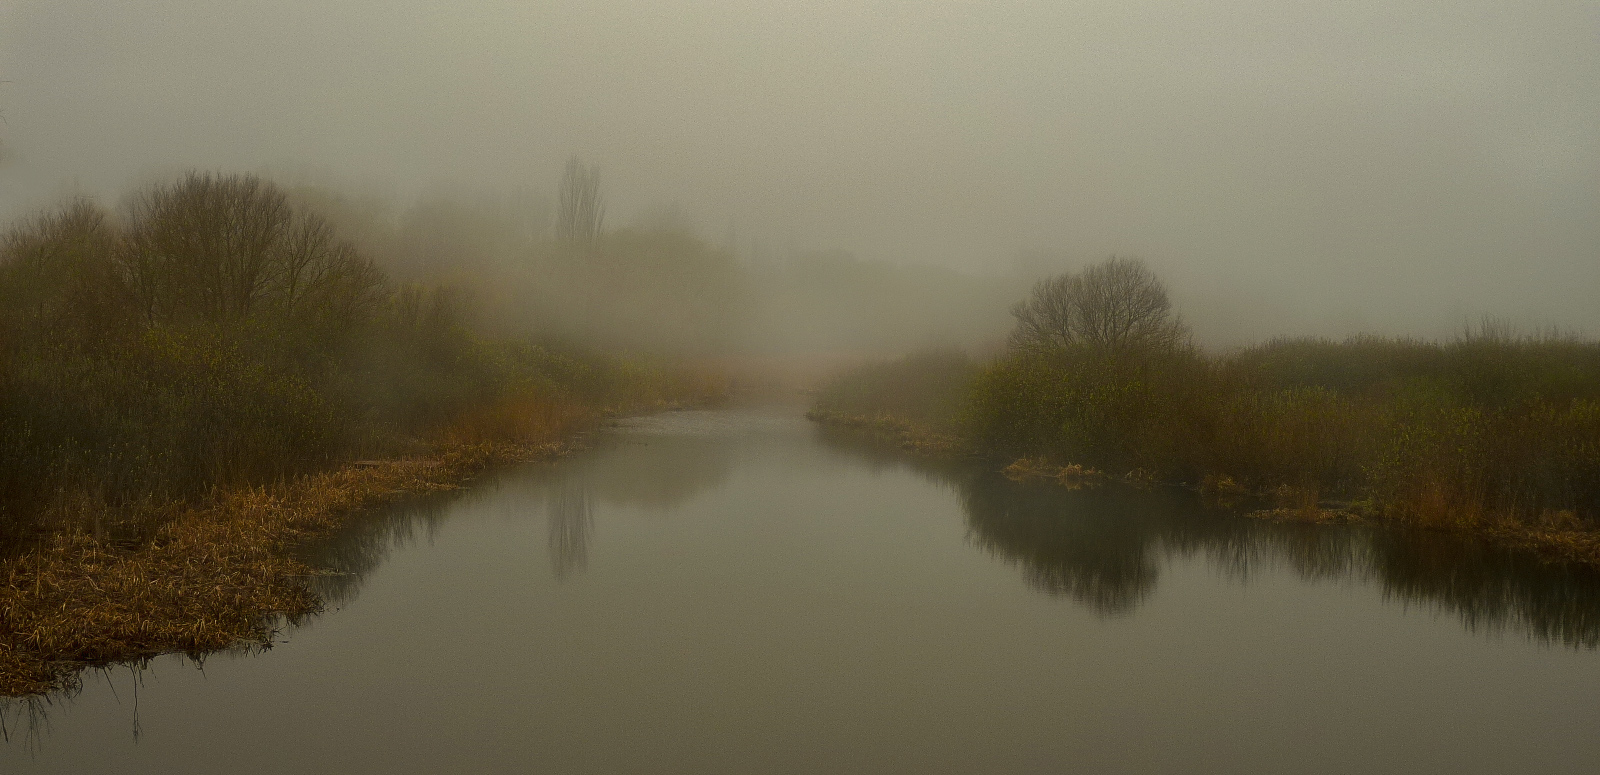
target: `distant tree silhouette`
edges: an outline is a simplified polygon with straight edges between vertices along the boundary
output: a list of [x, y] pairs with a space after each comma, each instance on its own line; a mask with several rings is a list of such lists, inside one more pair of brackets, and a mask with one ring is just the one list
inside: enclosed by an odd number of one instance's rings
[[605, 210], [605, 205], [599, 188], [599, 170], [597, 166], [583, 164], [579, 157], [574, 154], [567, 162], [558, 193], [557, 237], [574, 244], [589, 246], [595, 245], [602, 232]]
[[1029, 298], [1012, 309], [1017, 322], [1009, 343], [1018, 350], [1045, 352], [1085, 347], [1110, 350], [1171, 349], [1185, 341], [1187, 329], [1172, 313], [1170, 300], [1164, 285], [1141, 260], [1114, 257], [1076, 273], [1065, 273], [1036, 283]]

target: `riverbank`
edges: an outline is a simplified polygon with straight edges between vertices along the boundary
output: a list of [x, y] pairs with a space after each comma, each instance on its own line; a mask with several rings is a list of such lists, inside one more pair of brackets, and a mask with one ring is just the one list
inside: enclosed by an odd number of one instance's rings
[[[1191, 490], [1213, 507], [1224, 509], [1240, 516], [1268, 521], [1319, 524], [1366, 524], [1401, 529], [1419, 529], [1475, 537], [1497, 548], [1531, 553], [1550, 561], [1573, 563], [1600, 568], [1600, 532], [1571, 511], [1549, 511], [1533, 522], [1513, 518], [1421, 521], [1368, 500], [1346, 501], [1319, 501], [1315, 492], [1284, 486], [1269, 491], [1253, 492], [1227, 477], [1210, 477], [1198, 484], [1158, 481], [1147, 471], [1136, 469], [1116, 477], [1094, 468], [1071, 463], [1060, 465], [1040, 457], [1023, 457], [1006, 464], [1000, 473], [1013, 481], [1047, 481], [1071, 490], [1107, 486], [1146, 489], [1160, 485]], [[913, 419], [882, 413], [868, 415], [813, 409], [805, 416], [819, 425], [856, 432], [886, 446], [892, 446], [916, 456], [939, 459], [986, 455], [972, 442]]]
[[[174, 652], [199, 655], [227, 648], [269, 649], [278, 630], [322, 609], [322, 603], [304, 581], [324, 571], [298, 559], [299, 549], [331, 535], [366, 513], [424, 493], [457, 489], [496, 466], [556, 458], [575, 448], [577, 437], [617, 412], [565, 404], [546, 408], [539, 422], [524, 422], [518, 440], [474, 440], [476, 417], [458, 423], [419, 453], [388, 459], [355, 461], [277, 485], [228, 491], [203, 504], [180, 508], [146, 538], [133, 546], [80, 528], [49, 534], [30, 548], [0, 562], [0, 696], [22, 696], [74, 688], [83, 668], [143, 659]], [[657, 411], [679, 407], [670, 401], [632, 407], [636, 411]]]
[[1370, 507], [1352, 507], [1347, 504], [1312, 504], [1266, 508], [1239, 509], [1238, 513], [1251, 518], [1280, 522], [1296, 522], [1326, 524], [1374, 524], [1398, 528], [1421, 529], [1476, 537], [1499, 548], [1532, 553], [1550, 561], [1574, 563], [1600, 568], [1600, 531], [1589, 527], [1571, 512], [1552, 512], [1532, 524], [1511, 518], [1477, 523], [1446, 522], [1435, 524], [1423, 524], [1386, 514]]
[[269, 648], [279, 626], [320, 610], [321, 603], [302, 581], [319, 571], [294, 558], [294, 549], [331, 534], [357, 515], [410, 496], [459, 487], [495, 464], [559, 456], [567, 447], [562, 440], [539, 443], [447, 445], [425, 456], [351, 464], [276, 487], [247, 489], [226, 494], [213, 505], [185, 510], [146, 542], [128, 549], [80, 531], [53, 535], [34, 549], [0, 564], [0, 695], [17, 696], [71, 688], [83, 667], [141, 659], [171, 652], [198, 654], [237, 646]]
[[495, 463], [554, 455], [579, 430], [607, 415], [716, 400], [730, 387], [725, 376], [659, 353], [623, 354], [544, 329], [490, 324], [492, 310], [458, 287], [401, 282], [339, 233], [314, 204], [254, 175], [193, 173], [140, 191], [135, 214], [118, 219], [89, 200], [75, 200], [20, 221], [0, 235], [0, 591], [0, 694], [70, 687], [79, 668], [174, 651], [201, 653], [235, 644], [270, 646], [273, 626], [318, 609], [301, 581], [314, 570], [292, 560], [292, 551], [361, 512], [408, 494], [455, 487]]
[[865, 433], [880, 441], [886, 442], [918, 454], [941, 457], [961, 455], [968, 451], [960, 438], [937, 430], [928, 425], [904, 418], [886, 414], [853, 414], [813, 409], [806, 413], [807, 419], [828, 426], [846, 428]]

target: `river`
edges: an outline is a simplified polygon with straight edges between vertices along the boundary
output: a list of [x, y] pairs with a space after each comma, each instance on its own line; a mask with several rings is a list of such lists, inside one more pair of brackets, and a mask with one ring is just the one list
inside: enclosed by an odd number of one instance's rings
[[506, 469], [462, 491], [372, 517], [316, 551], [315, 561], [342, 573], [316, 580], [330, 610], [284, 630], [267, 652], [161, 657], [146, 665], [88, 672], [76, 695], [4, 704], [0, 773], [427, 773], [1594, 772], [1600, 763], [1600, 577], [1445, 536], [1353, 527], [1276, 524], [1207, 512], [1184, 493], [1086, 490], [1005, 481], [988, 464], [918, 462], [805, 422], [793, 408], [676, 412], [626, 421], [593, 437], [589, 450], [561, 461]]

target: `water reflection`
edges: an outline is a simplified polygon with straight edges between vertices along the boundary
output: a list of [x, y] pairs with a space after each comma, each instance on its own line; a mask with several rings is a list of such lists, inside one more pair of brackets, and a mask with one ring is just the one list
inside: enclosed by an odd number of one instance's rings
[[300, 557], [318, 572], [305, 581], [330, 609], [350, 603], [358, 595], [364, 579], [381, 565], [392, 552], [400, 548], [430, 543], [437, 534], [452, 506], [463, 501], [482, 498], [484, 493], [473, 490], [447, 490], [411, 499], [398, 507], [379, 511], [355, 521], [335, 536], [305, 548]]
[[675, 509], [724, 483], [734, 469], [741, 439], [730, 435], [706, 433], [675, 433], [671, 425], [637, 423], [619, 428], [598, 440], [596, 448], [585, 454], [566, 462], [560, 475], [565, 478], [583, 478], [593, 498], [605, 504], [636, 506], [658, 511]]
[[996, 474], [990, 464], [912, 459], [853, 433], [819, 428], [818, 435], [828, 447], [878, 468], [905, 466], [955, 491], [964, 506], [971, 543], [1018, 568], [1028, 584], [1044, 593], [1066, 597], [1108, 617], [1130, 613], [1158, 588], [1163, 566], [1172, 559], [1200, 556], [1226, 576], [1242, 580], [1267, 569], [1286, 568], [1305, 580], [1354, 581], [1376, 585], [1389, 600], [1454, 614], [1470, 632], [1517, 632], [1533, 639], [1587, 649], [1600, 647], [1600, 573], [1585, 567], [1547, 562], [1533, 554], [1492, 547], [1479, 540], [1439, 533], [1359, 526], [1334, 526], [1268, 522], [1206, 511], [1191, 495], [1180, 491], [1143, 492], [1117, 489], [1074, 491], [1043, 482], [1014, 483]]
[[[182, 656], [85, 673], [81, 693], [0, 703], [0, 772], [212, 771], [217, 757], [253, 762], [264, 736], [297, 742], [273, 749], [275, 771], [437, 771], [490, 751], [507, 771], [532, 765], [552, 771], [839, 771], [884, 769], [891, 760], [921, 771], [1030, 771], [1085, 757], [1089, 770], [1150, 751], [1148, 729], [1191, 729], [1166, 758], [1127, 761], [1128, 771], [1282, 771], [1323, 755], [1329, 771], [1471, 769], [1403, 758], [1445, 751], [1490, 772], [1528, 755], [1592, 761], [1586, 714], [1597, 673], [1591, 655], [1525, 646], [1453, 649], [1464, 637], [1450, 624], [1400, 627], [1374, 596], [1456, 617], [1471, 632], [1497, 631], [1592, 650], [1600, 638], [1600, 581], [1594, 573], [1439, 535], [1264, 522], [1207, 512], [1183, 492], [1078, 491], [1005, 481], [987, 463], [922, 463], [851, 437], [820, 432], [795, 415], [725, 412], [667, 416], [601, 435], [586, 454], [500, 472], [471, 486], [372, 516], [308, 553], [311, 564], [336, 571], [311, 580], [334, 609], [362, 593], [362, 607], [328, 615], [263, 660], [225, 653], [200, 676]], [[1485, 718], [1460, 697], [1495, 697], [1494, 735], [1480, 734]], [[1136, 621], [1096, 628], [1079, 610]], [[1347, 587], [1340, 595], [1294, 583], [1297, 578]], [[1255, 751], [1230, 734], [1285, 743]], [[991, 605], [1049, 594], [1060, 604]], [[1402, 745], [1369, 744], [1377, 724]], [[1230, 595], [1229, 585], [1248, 583], [1264, 594]], [[1184, 638], [1151, 636], [1181, 622]], [[1301, 609], [1303, 623], [1274, 618]]]
[[1108, 498], [1100, 492], [1073, 492], [1040, 483], [1016, 484], [1002, 478], [973, 471], [955, 481], [967, 515], [970, 541], [992, 554], [1020, 566], [1027, 583], [1043, 592], [1069, 597], [1106, 616], [1125, 613], [1135, 608], [1155, 590], [1161, 571], [1151, 544], [1162, 531], [1149, 523], [1171, 517], [1172, 504], [1146, 499]]
[[589, 542], [594, 529], [593, 511], [588, 488], [582, 480], [565, 480], [551, 487], [546, 498], [546, 509], [548, 528], [548, 541], [554, 573], [557, 579], [564, 579], [575, 571], [580, 571], [587, 565]]

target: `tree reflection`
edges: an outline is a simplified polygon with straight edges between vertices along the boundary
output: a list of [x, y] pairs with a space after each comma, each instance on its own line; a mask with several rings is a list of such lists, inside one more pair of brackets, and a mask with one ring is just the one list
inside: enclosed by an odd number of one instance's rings
[[582, 571], [587, 565], [589, 544], [593, 531], [593, 512], [588, 488], [583, 481], [568, 478], [558, 481], [551, 486], [546, 497], [546, 511], [548, 526], [548, 543], [554, 575], [558, 580], [564, 579], [575, 571]]
[[1136, 509], [1133, 503], [1081, 492], [1063, 500], [1066, 491], [1051, 485], [1033, 484], [1018, 485], [997, 476], [965, 476], [958, 489], [967, 514], [969, 540], [993, 555], [1019, 565], [1028, 584], [1044, 592], [1069, 597], [1106, 616], [1132, 611], [1155, 590], [1161, 569], [1153, 557], [1152, 542], [1160, 533], [1144, 524], [1153, 512]]
[[854, 433], [819, 430], [824, 444], [876, 467], [906, 466], [951, 488], [962, 499], [972, 544], [1020, 568], [1027, 583], [1040, 591], [1069, 598], [1105, 616], [1133, 612], [1158, 586], [1162, 567], [1173, 558], [1201, 557], [1224, 574], [1244, 581], [1269, 569], [1287, 569], [1303, 580], [1354, 581], [1375, 585], [1386, 599], [1455, 614], [1469, 632], [1513, 631], [1541, 641], [1588, 649], [1600, 648], [1600, 572], [1583, 566], [1548, 561], [1534, 554], [1497, 547], [1474, 537], [1381, 527], [1277, 523], [1206, 511], [1197, 498], [1183, 491], [1139, 491], [1117, 488], [1076, 492], [1043, 482], [1015, 483], [1000, 476], [986, 462], [915, 460]]
[[409, 499], [397, 507], [379, 510], [353, 522], [333, 537], [310, 544], [300, 555], [317, 573], [305, 580], [308, 586], [330, 609], [345, 605], [357, 596], [364, 580], [383, 563], [393, 550], [433, 540], [452, 506], [482, 495], [472, 490], [448, 490]]

